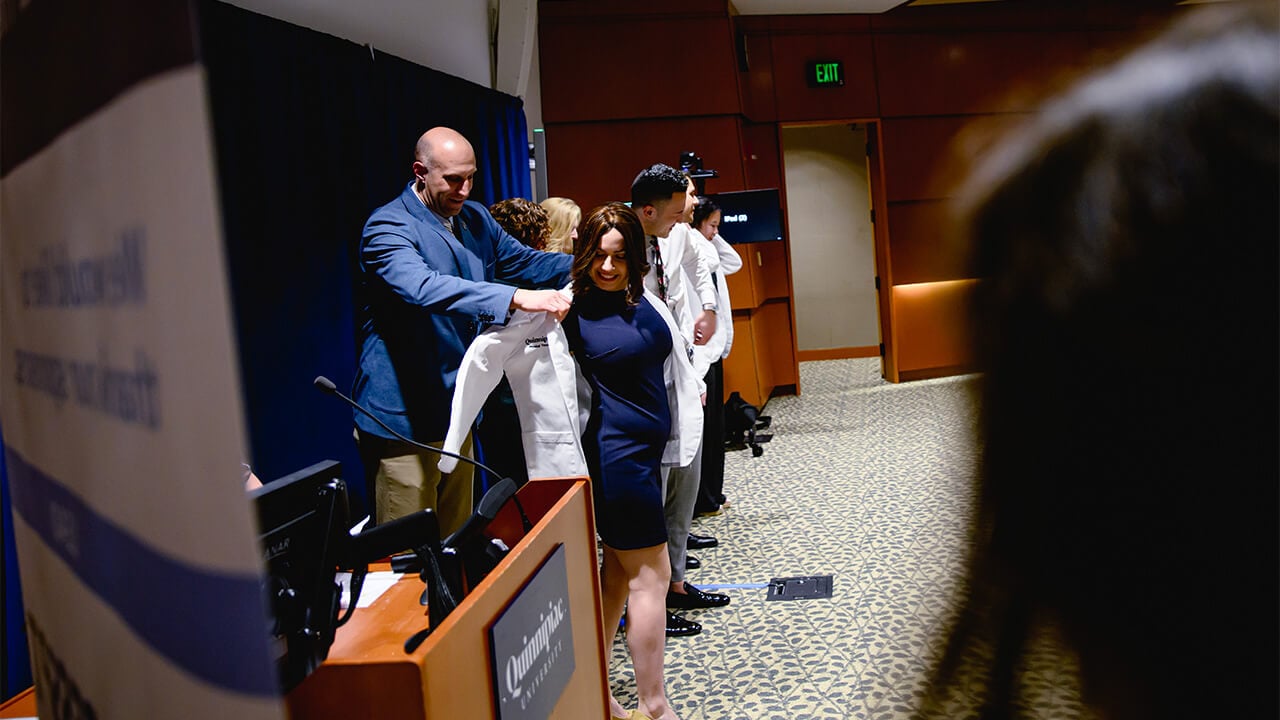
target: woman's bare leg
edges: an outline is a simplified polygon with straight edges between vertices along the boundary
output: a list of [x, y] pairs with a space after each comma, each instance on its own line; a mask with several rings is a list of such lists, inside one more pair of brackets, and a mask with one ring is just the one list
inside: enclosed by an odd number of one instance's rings
[[[623, 572], [628, 591], [626, 602], [627, 612], [627, 640], [635, 672], [640, 712], [656, 720], [678, 720], [678, 716], [670, 706], [665, 694], [664, 662], [666, 612], [666, 598], [671, 572], [667, 549], [665, 544], [631, 550], [614, 550], [616, 562]], [[620, 615], [613, 620], [615, 629]], [[610, 564], [606, 558], [606, 572]]]
[[[604, 644], [605, 660], [607, 664], [612, 655], [612, 648], [630, 592], [626, 572], [618, 559], [617, 552], [606, 545], [603, 549], [603, 562], [601, 567], [602, 607], [604, 626]], [[614, 697], [610, 687], [609, 694], [610, 715], [619, 718], [626, 718], [629, 713]]]

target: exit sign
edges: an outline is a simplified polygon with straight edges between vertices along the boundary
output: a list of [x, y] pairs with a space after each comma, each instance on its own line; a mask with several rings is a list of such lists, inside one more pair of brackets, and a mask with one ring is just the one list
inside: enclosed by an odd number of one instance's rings
[[807, 84], [811, 87], [839, 87], [846, 84], [842, 61], [817, 61], [808, 63], [806, 72]]

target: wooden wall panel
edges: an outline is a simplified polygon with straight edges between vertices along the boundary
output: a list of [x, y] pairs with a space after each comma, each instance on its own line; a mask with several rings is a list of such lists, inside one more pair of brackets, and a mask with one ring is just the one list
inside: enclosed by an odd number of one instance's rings
[[[883, 153], [885, 166], [886, 196], [889, 203], [942, 198], [951, 195], [959, 177], [944, 175], [940, 172], [946, 164], [942, 159], [949, 152], [952, 142], [968, 121], [966, 117], [926, 117], [922, 118], [889, 118], [882, 121]], [[895, 232], [891, 223], [889, 232]]]
[[1057, 9], [1050, 3], [1034, 0], [1020, 3], [1007, 0], [1005, 2], [985, 4], [960, 4], [910, 7], [899, 7], [886, 13], [869, 16], [872, 30], [878, 33], [933, 31], [948, 32], [1055, 29], [1080, 25], [1084, 4], [1114, 3], [1114, 0], [1064, 0]]
[[781, 165], [781, 157], [778, 138], [778, 127], [775, 123], [760, 124], [745, 122], [741, 126], [743, 162], [747, 189], [783, 188]]
[[693, 151], [703, 158], [704, 167], [718, 170], [720, 177], [709, 182], [709, 190], [722, 191], [745, 189], [737, 118], [732, 116], [688, 118], [550, 125], [546, 126], [547, 166], [550, 194], [572, 198], [584, 211], [601, 203], [613, 200], [629, 200], [630, 186], [638, 171], [658, 161], [677, 167], [681, 151]]
[[791, 276], [789, 264], [789, 253], [786, 242], [781, 241], [771, 241], [767, 242], [752, 243], [754, 252], [749, 255], [754, 257], [758, 273], [761, 278], [761, 296], [766, 300], [790, 299], [791, 295]]
[[1076, 77], [1079, 67], [1089, 65], [1090, 39], [1085, 32], [1024, 32], [899, 34], [876, 35], [874, 43], [880, 91], [880, 108], [884, 116], [934, 115], [1031, 111], [1046, 94], [1065, 86], [1064, 78]]
[[762, 16], [759, 17], [773, 34], [793, 33], [811, 33], [843, 34], [866, 33], [872, 29], [871, 19], [874, 15], [858, 14], [835, 15], [829, 14], [819, 15], [784, 15]]
[[[781, 386], [797, 385], [799, 380], [796, 356], [795, 339], [792, 329], [791, 303], [787, 302], [766, 302], [752, 318], [757, 349], [757, 360], [764, 369], [760, 370], [764, 392], [771, 393], [774, 388]], [[767, 357], [768, 361], [762, 361], [760, 357]]]
[[772, 48], [771, 36], [766, 33], [740, 31], [736, 40], [738, 44], [737, 50], [743, 54], [742, 60], [746, 62], [746, 70], [739, 69], [738, 76], [743, 114], [754, 122], [768, 122], [777, 120], [777, 105], [775, 99]]
[[968, 341], [970, 334], [968, 306], [977, 281], [970, 280], [954, 281], [893, 287], [895, 333], [897, 337], [898, 366], [901, 373], [906, 374], [935, 369], [967, 368], [973, 364], [971, 347]]
[[1084, 24], [1090, 28], [1120, 30], [1135, 39], [1147, 38], [1194, 9], [1188, 6], [1181, 7], [1173, 6], [1169, 3], [1150, 0], [1143, 2], [1117, 2], [1106, 0], [1088, 0], [1081, 14]]
[[733, 315], [734, 339], [729, 356], [723, 361], [724, 381], [724, 391], [726, 400], [732, 392], [738, 392], [745, 401], [760, 408], [767, 397], [761, 398], [755, 358], [755, 344], [752, 329], [752, 322], [750, 313], [740, 312]]
[[893, 284], [906, 284], [963, 278], [968, 276], [968, 262], [966, 249], [961, 244], [956, 231], [955, 206], [945, 199], [889, 204], [890, 252], [893, 259]]
[[1019, 114], [969, 116], [936, 116], [916, 118], [888, 118], [882, 122], [882, 132], [887, 201], [892, 202], [937, 199], [952, 196], [978, 159], [1027, 116]]
[[739, 271], [726, 276], [732, 309], [752, 310], [764, 301], [753, 280], [754, 275], [752, 268], [755, 256], [752, 250], [754, 243], [732, 245], [742, 262], [742, 266]]
[[[778, 120], [785, 121], [835, 120], [874, 117], [880, 114], [877, 98], [875, 69], [870, 36], [865, 34], [774, 34], [772, 45], [773, 73]], [[812, 88], [807, 85], [806, 63], [819, 60], [838, 60], [843, 62], [846, 83], [841, 87]]]
[[[786, 197], [777, 124], [877, 119], [883, 193], [876, 198], [878, 266], [895, 325], [886, 332], [887, 377], [908, 379], [963, 366], [962, 293], [966, 254], [955, 244], [948, 204], [979, 159], [1034, 111], [1039, 101], [1087, 71], [1100, 67], [1179, 12], [1169, 9], [1169, 0], [1042, 2], [1038, 0], [901, 8], [879, 15], [732, 16], [729, 0], [541, 0], [539, 5], [544, 118], [547, 129], [549, 189], [589, 207], [609, 199], [626, 199], [633, 174], [655, 160], [675, 164], [682, 150], [695, 151], [722, 176], [706, 185], [709, 192], [778, 186]], [[747, 314], [757, 347], [750, 361], [734, 369], [740, 383], [767, 386], [782, 365], [794, 368], [794, 358], [774, 357], [765, 349], [775, 328], [782, 327], [780, 308], [761, 313], [773, 300]], [[847, 84], [841, 89], [809, 89], [803, 72], [807, 60], [836, 59], [844, 62]]]
[[[740, 110], [733, 33], [725, 5], [718, 14], [706, 11], [624, 17], [613, 14], [591, 15], [573, 18], [544, 14], [539, 24], [540, 70], [544, 124], [574, 121], [697, 115], [737, 114]], [[543, 10], [559, 3], [543, 3]]]

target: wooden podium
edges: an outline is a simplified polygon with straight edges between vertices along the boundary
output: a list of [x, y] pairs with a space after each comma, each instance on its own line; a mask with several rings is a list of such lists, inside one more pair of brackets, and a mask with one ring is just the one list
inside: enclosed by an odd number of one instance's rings
[[291, 718], [356, 718], [439, 719], [496, 717], [498, 704], [491, 657], [489, 629], [559, 545], [565, 547], [574, 670], [550, 717], [575, 720], [608, 717], [607, 685], [593, 512], [587, 478], [531, 480], [516, 494], [534, 528], [525, 534], [515, 502], [508, 502], [488, 528], [490, 534], [503, 540], [512, 550], [411, 655], [404, 652], [404, 640], [428, 625], [427, 607], [418, 604], [424, 585], [416, 575], [408, 575], [366, 608], [356, 610], [348, 623], [338, 630], [326, 661], [286, 697]]

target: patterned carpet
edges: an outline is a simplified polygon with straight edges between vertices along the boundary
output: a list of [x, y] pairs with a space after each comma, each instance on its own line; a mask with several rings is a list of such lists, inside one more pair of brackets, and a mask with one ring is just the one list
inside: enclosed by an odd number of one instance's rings
[[[767, 602], [765, 589], [723, 589], [733, 599], [730, 607], [685, 613], [705, 626], [700, 637], [667, 639], [667, 693], [683, 720], [911, 718], [939, 645], [938, 632], [954, 610], [953, 597], [964, 553], [964, 526], [972, 507], [970, 479], [975, 460], [970, 376], [891, 385], [879, 377], [879, 359], [801, 363], [801, 396], [772, 398], [763, 413], [772, 416], [772, 440], [758, 459], [746, 451], [728, 452], [725, 490], [733, 505], [718, 515], [695, 520], [694, 532], [718, 536], [722, 546], [693, 552], [704, 564], [687, 578], [699, 586], [767, 583], [773, 577], [834, 574], [833, 598]], [[1034, 717], [1078, 717], [1078, 694], [1051, 681], [1035, 689]], [[621, 632], [614, 645], [610, 673], [613, 692], [626, 708], [636, 706], [634, 676]], [[1048, 676], [1057, 675], [1061, 664], [1050, 654]]]

